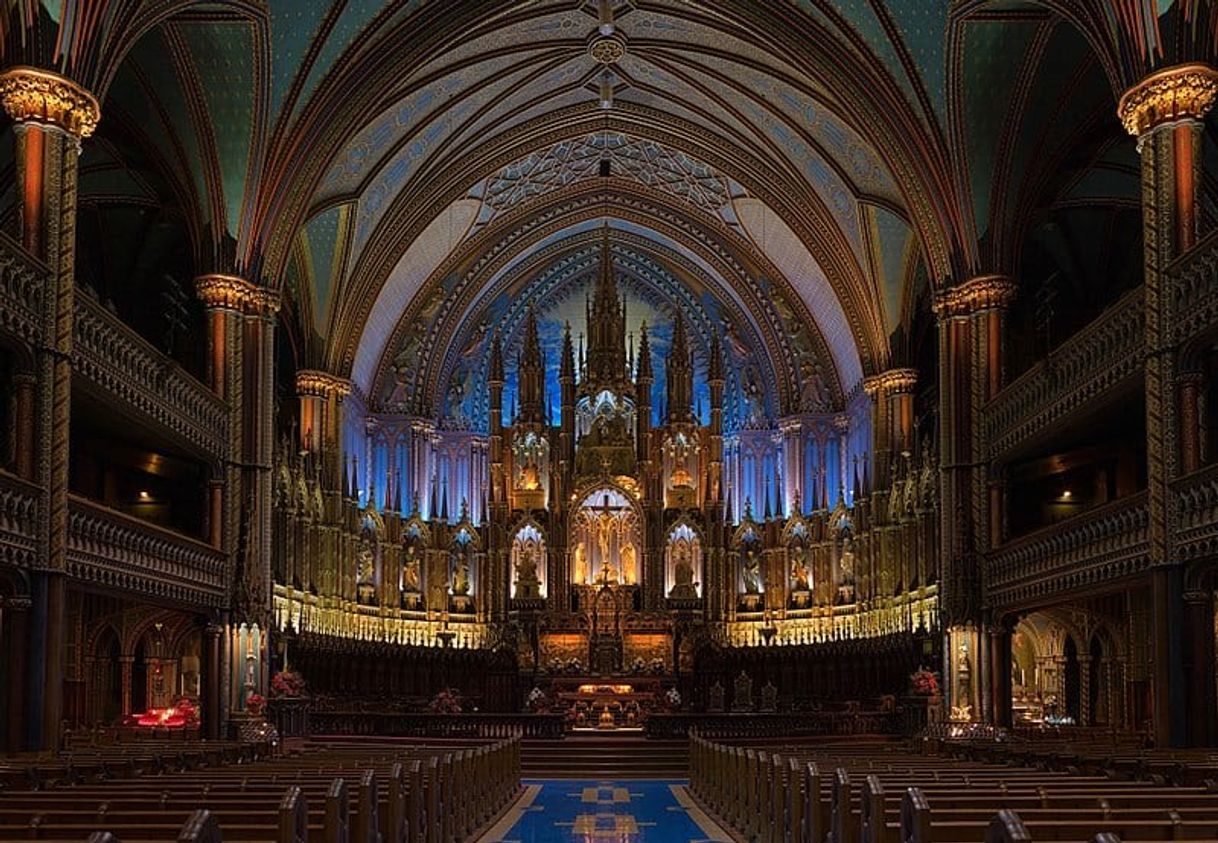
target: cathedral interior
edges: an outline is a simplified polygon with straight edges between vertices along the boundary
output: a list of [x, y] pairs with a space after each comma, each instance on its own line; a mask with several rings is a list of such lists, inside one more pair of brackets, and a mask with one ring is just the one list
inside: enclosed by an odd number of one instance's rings
[[[1211, 0], [196, 0], [1, 0], [0, 10], [0, 696], [0, 804], [7, 771], [102, 740], [283, 747], [335, 735], [394, 740], [496, 740], [451, 762], [485, 788], [488, 822], [529, 770], [562, 769], [562, 740], [680, 755], [688, 796], [739, 839], [787, 840], [750, 824], [758, 793], [730, 784], [741, 769], [775, 799], [799, 777], [738, 767], [731, 740], [873, 740], [1063, 747], [1066, 740], [1190, 764], [1218, 742], [1218, 127], [1218, 5]], [[791, 800], [788, 839], [823, 842]], [[448, 843], [482, 828], [472, 820], [435, 831]]]

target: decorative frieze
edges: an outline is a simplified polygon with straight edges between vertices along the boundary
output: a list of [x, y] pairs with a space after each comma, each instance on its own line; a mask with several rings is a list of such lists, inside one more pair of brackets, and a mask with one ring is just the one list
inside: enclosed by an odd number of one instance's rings
[[38, 263], [23, 249], [4, 235], [0, 233], [0, 329], [8, 333], [31, 346], [37, 346], [41, 339], [44, 307], [43, 294], [49, 283], [50, 271], [46, 266]]
[[280, 305], [280, 296], [277, 291], [257, 285], [240, 277], [215, 273], [201, 276], [195, 279], [196, 294], [206, 307], [212, 309], [227, 309], [251, 315], [273, 316], [277, 313]]
[[1008, 308], [1017, 293], [1017, 285], [1009, 276], [995, 274], [975, 277], [963, 283], [939, 292], [936, 296], [933, 305], [934, 313], [941, 318], [962, 318], [987, 310]]
[[35, 564], [37, 543], [37, 518], [40, 493], [39, 487], [4, 472], [0, 472], [0, 562], [19, 567], [29, 568]]
[[296, 372], [296, 391], [298, 395], [327, 398], [333, 395], [343, 398], [350, 394], [352, 387], [351, 381], [347, 379], [338, 377], [322, 371], [301, 369]]

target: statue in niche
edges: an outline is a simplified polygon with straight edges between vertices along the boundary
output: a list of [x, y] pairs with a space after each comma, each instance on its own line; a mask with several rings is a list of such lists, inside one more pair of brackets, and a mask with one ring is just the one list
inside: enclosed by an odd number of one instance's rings
[[402, 585], [403, 591], [417, 593], [421, 591], [420, 561], [416, 546], [412, 544], [405, 547], [405, 557], [402, 570]]
[[696, 589], [693, 583], [693, 569], [691, 549], [688, 543], [679, 540], [673, 547], [673, 573], [674, 585], [669, 594], [669, 598], [680, 599], [693, 599], [697, 597]]
[[574, 582], [578, 584], [588, 584], [589, 580], [589, 574], [586, 547], [582, 540], [577, 543], [574, 551], [573, 560], [573, 568]]
[[360, 604], [370, 605], [376, 603], [376, 588], [374, 580], [375, 573], [374, 566], [374, 555], [372, 547], [365, 538], [361, 545], [357, 558], [357, 582], [356, 586], [357, 600]]
[[538, 576], [538, 546], [531, 542], [527, 542], [520, 547], [516, 562], [516, 581], [515, 598], [525, 600], [534, 600], [540, 598], [540, 582]]
[[637, 570], [636, 551], [633, 543], [627, 543], [621, 550], [621, 558], [622, 580], [624, 584], [634, 584], [637, 580]]
[[452, 593], [456, 596], [468, 596], [470, 591], [470, 579], [469, 564], [466, 550], [459, 550], [454, 553], [455, 559], [455, 565], [453, 574]]
[[790, 572], [791, 588], [792, 592], [805, 592], [810, 590], [809, 571], [807, 560], [807, 549], [801, 546], [793, 549], [793, 555]]
[[761, 594], [761, 577], [760, 560], [756, 548], [750, 545], [746, 548], [743, 561], [742, 576], [745, 593], [753, 595]]

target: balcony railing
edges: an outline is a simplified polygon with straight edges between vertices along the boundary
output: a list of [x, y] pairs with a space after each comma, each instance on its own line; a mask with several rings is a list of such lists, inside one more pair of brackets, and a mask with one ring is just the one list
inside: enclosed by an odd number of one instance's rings
[[30, 345], [38, 345], [42, 334], [42, 297], [50, 271], [46, 266], [38, 262], [9, 237], [0, 234], [0, 329]]
[[0, 562], [21, 567], [28, 567], [34, 564], [36, 549], [36, 527], [39, 493], [39, 488], [13, 475], [0, 471]]
[[1218, 553], [1218, 463], [1181, 478], [1175, 483], [1177, 511], [1176, 529], [1173, 533], [1173, 555], [1182, 562]]
[[107, 398], [154, 422], [206, 456], [223, 459], [228, 451], [228, 410], [225, 402], [93, 299], [83, 295], [76, 298], [73, 362], [74, 371], [106, 394]]
[[1168, 326], [1173, 344], [1184, 344], [1207, 331], [1218, 322], [1218, 229], [1187, 252], [1168, 268], [1168, 273], [1172, 280], [1172, 306], [1174, 317]]
[[1147, 494], [1143, 492], [1107, 504], [1009, 542], [989, 555], [989, 596], [994, 605], [1004, 607], [1025, 603], [1071, 589], [1110, 581], [1145, 570], [1148, 560], [1148, 517]]
[[983, 410], [983, 425], [991, 459], [1008, 452], [1094, 401], [1141, 370], [1145, 331], [1143, 292], [1140, 288], [1126, 294], [1097, 318], [1001, 391]]
[[77, 496], [71, 496], [69, 510], [68, 571], [76, 579], [111, 587], [116, 587], [151, 597], [186, 602], [203, 607], [221, 607], [227, 603], [228, 562], [225, 554], [195, 539], [124, 514]]

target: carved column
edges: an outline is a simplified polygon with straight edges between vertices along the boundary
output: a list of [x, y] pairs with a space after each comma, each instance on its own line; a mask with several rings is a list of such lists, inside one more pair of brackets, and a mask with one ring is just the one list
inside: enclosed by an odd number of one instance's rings
[[1202, 463], [1202, 447], [1203, 437], [1201, 403], [1204, 386], [1204, 377], [1201, 373], [1191, 372], [1178, 376], [1180, 415], [1180, 456], [1182, 473], [1187, 474], [1197, 470]]
[[993, 722], [996, 726], [1012, 726], [1012, 644], [1013, 628], [1008, 622], [999, 622], [991, 625], [988, 631], [990, 637], [989, 652], [991, 663], [990, 676], [993, 711]]
[[15, 469], [18, 476], [31, 481], [35, 480], [35, 455], [37, 447], [36, 431], [37, 377], [30, 373], [19, 373], [14, 376], [15, 396], [15, 439], [14, 443]]
[[299, 449], [319, 457], [326, 488], [336, 488], [341, 485], [340, 478], [343, 463], [342, 448], [342, 408], [344, 400], [351, 392], [351, 381], [321, 371], [311, 370], [299, 370], [296, 375], [296, 389], [300, 405]]
[[28, 647], [27, 622], [30, 606], [29, 599], [9, 597], [0, 604], [0, 611], [4, 619], [5, 655], [9, 679], [7, 693], [7, 728], [8, 750], [13, 753], [25, 749], [26, 681], [26, 655]]
[[[235, 276], [211, 273], [196, 279], [196, 291], [208, 312], [208, 378], [212, 389], [229, 403], [230, 436], [222, 489], [212, 491], [222, 499], [217, 506], [223, 511], [222, 546], [232, 561], [232, 605], [238, 622], [254, 624], [268, 632], [272, 591], [271, 566], [271, 535], [274, 366], [274, 322], [279, 302], [277, 293]], [[233, 667], [225, 663], [223, 673], [227, 676]]]
[[1174, 332], [1175, 316], [1168, 264], [1196, 242], [1201, 176], [1201, 141], [1204, 118], [1218, 94], [1218, 72], [1207, 65], [1191, 64], [1167, 68], [1151, 75], [1122, 95], [1117, 112], [1124, 126], [1136, 139], [1141, 158], [1146, 324], [1145, 384], [1147, 429], [1148, 532], [1151, 579], [1152, 726], [1159, 745], [1180, 744], [1185, 740], [1185, 688], [1180, 639], [1180, 572], [1172, 544], [1177, 516], [1171, 485], [1182, 469], [1177, 439], [1181, 427], [1176, 379], [1177, 341]]
[[[948, 629], [969, 624], [979, 625], [983, 619], [984, 568], [989, 529], [989, 495], [986, 482], [986, 446], [981, 425], [981, 408], [1002, 387], [1004, 316], [1017, 288], [1012, 280], [1002, 275], [979, 276], [938, 294], [934, 306], [940, 325], [940, 578], [942, 625]], [[978, 692], [974, 704], [988, 722], [994, 718], [988, 635], [979, 635], [979, 681], [973, 683]]]
[[68, 485], [71, 360], [74, 315], [77, 178], [81, 140], [93, 133], [101, 116], [97, 100], [80, 86], [54, 73], [27, 67], [13, 67], [0, 74], [0, 101], [14, 124], [19, 237], [25, 248], [50, 268], [50, 286], [43, 298], [41, 347], [37, 351], [36, 419], [37, 445], [28, 473], [43, 489], [40, 503], [36, 578], [44, 580], [45, 598], [36, 602], [34, 624], [41, 634], [32, 641], [30, 703], [41, 703], [39, 746], [58, 749], [62, 704], [65, 589], [63, 579], [68, 528]]
[[912, 451], [913, 428], [913, 391], [917, 378], [916, 369], [897, 368], [864, 379], [863, 388], [871, 400], [873, 472], [874, 486], [878, 489], [890, 489], [892, 464], [898, 456]]
[[1188, 680], [1188, 744], [1194, 746], [1212, 746], [1215, 742], [1215, 719], [1218, 714], [1218, 708], [1216, 704], [1214, 626], [1214, 599], [1212, 593], [1198, 590], [1184, 593], [1184, 610], [1185, 644], [1184, 667]]
[[221, 639], [223, 630], [219, 625], [209, 623], [204, 629], [203, 640], [201, 689], [203, 700], [203, 737], [212, 741], [222, 737], [221, 726], [223, 722], [221, 673], [222, 669]]

